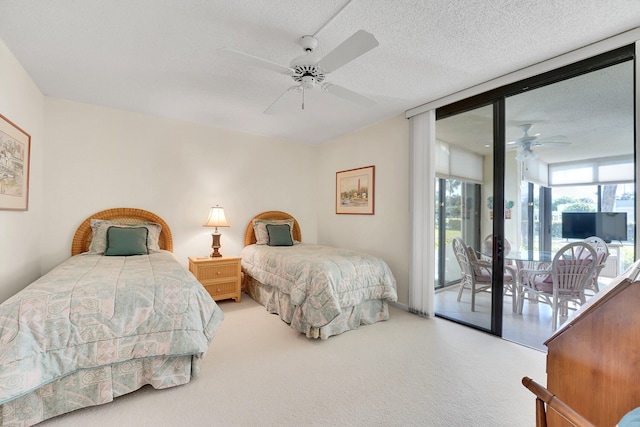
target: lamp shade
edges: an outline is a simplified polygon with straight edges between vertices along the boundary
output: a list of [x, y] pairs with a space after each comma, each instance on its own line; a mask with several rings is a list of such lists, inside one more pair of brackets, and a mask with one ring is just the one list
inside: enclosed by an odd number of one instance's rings
[[204, 225], [206, 227], [227, 227], [229, 226], [227, 222], [223, 207], [216, 206], [211, 208], [207, 220]]

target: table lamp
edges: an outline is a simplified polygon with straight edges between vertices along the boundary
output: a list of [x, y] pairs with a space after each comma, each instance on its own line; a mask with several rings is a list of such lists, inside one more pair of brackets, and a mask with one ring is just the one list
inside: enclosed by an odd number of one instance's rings
[[209, 215], [207, 220], [203, 226], [208, 227], [215, 227], [214, 231], [212, 234], [212, 247], [213, 251], [209, 257], [220, 257], [223, 255], [219, 253], [220, 243], [220, 237], [221, 235], [218, 231], [218, 227], [227, 227], [229, 226], [226, 219], [223, 208], [217, 205], [210, 209]]

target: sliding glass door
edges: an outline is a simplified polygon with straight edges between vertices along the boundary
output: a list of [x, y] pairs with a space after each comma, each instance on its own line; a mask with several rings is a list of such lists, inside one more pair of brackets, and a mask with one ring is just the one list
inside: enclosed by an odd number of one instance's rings
[[[550, 308], [543, 304], [524, 303], [522, 312], [514, 308], [509, 286], [503, 276], [504, 270], [517, 269], [537, 261], [543, 253], [549, 254], [576, 238], [562, 232], [563, 213], [578, 212], [610, 213], [618, 218], [625, 216], [624, 230], [608, 235], [611, 261], [600, 278], [603, 286], [635, 258], [635, 129], [634, 46], [630, 45], [542, 75], [534, 77], [440, 108], [436, 112], [436, 242], [436, 314], [536, 348], [545, 349], [543, 343], [551, 334]], [[476, 293], [472, 307], [472, 287], [452, 246], [454, 238], [460, 238], [475, 256], [490, 266], [490, 286], [480, 286], [485, 292]]]

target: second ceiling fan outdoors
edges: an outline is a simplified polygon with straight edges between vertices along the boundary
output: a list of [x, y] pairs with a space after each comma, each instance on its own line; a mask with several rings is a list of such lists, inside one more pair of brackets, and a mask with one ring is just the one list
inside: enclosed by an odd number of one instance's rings
[[279, 103], [288, 93], [302, 93], [302, 109], [304, 109], [304, 93], [308, 90], [318, 89], [365, 107], [374, 105], [377, 101], [341, 86], [324, 81], [326, 76], [330, 73], [350, 62], [379, 45], [374, 35], [364, 30], [359, 30], [322, 58], [315, 54], [315, 50], [318, 44], [317, 37], [310, 35], [302, 36], [299, 42], [305, 53], [293, 59], [288, 67], [283, 65], [242, 52], [229, 48], [221, 48], [217, 50], [218, 54], [239, 60], [289, 76], [295, 81], [295, 85], [291, 86], [272, 103], [263, 113], [275, 113]]

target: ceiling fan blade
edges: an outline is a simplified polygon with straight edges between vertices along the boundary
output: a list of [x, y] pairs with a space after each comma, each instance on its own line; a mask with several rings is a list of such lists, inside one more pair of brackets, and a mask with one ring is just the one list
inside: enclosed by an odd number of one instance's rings
[[562, 135], [554, 135], [556, 136], [552, 136], [543, 138], [539, 138], [535, 141], [542, 143], [555, 142], [566, 142], [568, 138], [566, 136]]
[[216, 50], [218, 55], [234, 59], [238, 59], [247, 63], [271, 70], [284, 74], [291, 75], [294, 71], [290, 68], [271, 61], [229, 48], [220, 48]]
[[557, 135], [555, 136], [549, 136], [545, 138], [536, 139], [532, 144], [538, 147], [544, 145], [552, 145], [556, 147], [566, 147], [572, 144], [568, 140], [567, 142], [567, 137], [563, 135]]
[[302, 89], [300, 85], [295, 85], [290, 87], [277, 98], [262, 114], [275, 114], [282, 111], [282, 102], [284, 98], [288, 98], [288, 94], [290, 94], [294, 92], [298, 92]]
[[329, 83], [325, 83], [321, 86], [323, 90], [337, 96], [352, 102], [360, 105], [364, 107], [369, 107], [375, 105], [377, 101], [352, 91], [341, 86]]
[[571, 142], [561, 141], [550, 141], [546, 142], [537, 142], [531, 145], [533, 145], [537, 147], [567, 147], [571, 145]]
[[[532, 134], [525, 133], [525, 135], [516, 139], [512, 141], [507, 142], [507, 145], [523, 145], [527, 143], [537, 146], [551, 142], [559, 142], [566, 141], [567, 137], [563, 135], [559, 135], [548, 137], [542, 138], [538, 138], [540, 135], [540, 133]], [[521, 125], [530, 127], [525, 130], [528, 131], [532, 125]]]
[[374, 35], [363, 30], [359, 30], [326, 55], [318, 63], [319, 67], [326, 72], [332, 72], [351, 61], [379, 45], [379, 43]]

